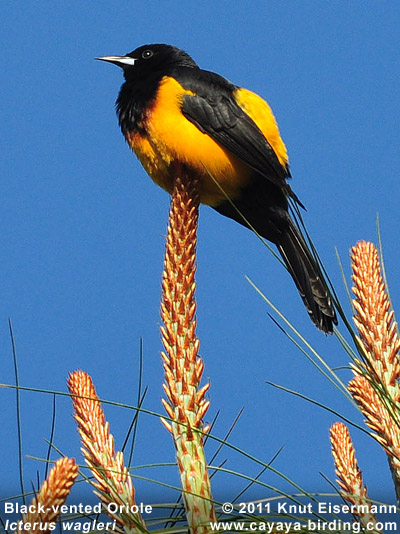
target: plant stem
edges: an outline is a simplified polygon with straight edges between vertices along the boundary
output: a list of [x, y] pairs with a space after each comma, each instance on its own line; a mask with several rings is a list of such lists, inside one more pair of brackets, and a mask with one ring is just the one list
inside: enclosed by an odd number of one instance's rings
[[173, 436], [179, 468], [188, 523], [192, 534], [205, 534], [210, 532], [209, 522], [215, 520], [209, 477], [203, 446], [203, 433], [208, 430], [203, 427], [203, 418], [209, 406], [209, 402], [204, 398], [210, 384], [200, 387], [200, 382], [204, 366], [203, 362], [198, 355], [199, 341], [196, 335], [196, 316], [195, 286], [196, 252], [199, 200], [198, 180], [189, 177], [183, 172], [176, 177], [170, 208], [163, 277], [163, 294], [161, 306], [161, 315], [164, 325], [161, 329], [165, 351], [162, 355], [165, 372], [165, 380], [164, 389], [168, 400], [163, 400], [164, 406], [172, 422], [162, 421]]

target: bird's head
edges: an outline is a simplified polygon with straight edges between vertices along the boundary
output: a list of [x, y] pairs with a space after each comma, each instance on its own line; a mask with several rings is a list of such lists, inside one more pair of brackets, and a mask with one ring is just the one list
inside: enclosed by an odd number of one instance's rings
[[158, 72], [164, 72], [171, 68], [179, 66], [193, 67], [197, 67], [195, 61], [185, 52], [173, 46], [164, 44], [152, 44], [141, 46], [135, 50], [123, 56], [110, 56], [98, 57], [96, 59], [112, 63], [122, 68], [124, 73], [126, 80], [142, 78], [148, 74]]

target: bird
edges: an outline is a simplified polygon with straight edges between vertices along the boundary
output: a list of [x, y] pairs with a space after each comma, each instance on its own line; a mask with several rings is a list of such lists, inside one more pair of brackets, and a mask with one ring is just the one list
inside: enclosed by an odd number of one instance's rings
[[290, 214], [290, 205], [304, 207], [287, 182], [291, 178], [287, 149], [281, 137], [275, 117], [268, 103], [256, 93], [232, 83], [220, 75], [200, 68], [190, 55], [175, 46], [164, 44], [148, 44], [139, 47], [123, 56], [104, 56], [95, 58], [121, 67], [125, 79], [116, 102], [116, 110], [121, 130], [127, 142], [153, 181], [171, 194], [177, 167], [184, 168], [187, 175], [198, 178], [200, 202], [210, 206], [219, 213], [253, 230], [276, 246], [288, 271], [292, 277], [311, 319], [319, 329], [327, 334], [332, 332], [337, 319], [332, 297], [316, 257], [310, 250], [298, 224]]

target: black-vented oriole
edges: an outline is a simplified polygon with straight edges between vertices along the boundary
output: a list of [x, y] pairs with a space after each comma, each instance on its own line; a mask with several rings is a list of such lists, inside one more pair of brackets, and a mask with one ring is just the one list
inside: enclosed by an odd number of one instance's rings
[[128, 143], [153, 181], [171, 194], [174, 180], [174, 164], [178, 163], [200, 179], [200, 201], [245, 226], [251, 226], [262, 236], [276, 245], [294, 281], [313, 322], [326, 333], [331, 333], [337, 320], [330, 293], [321, 271], [300, 230], [288, 214], [288, 199], [292, 198], [295, 203], [301, 204], [287, 182], [290, 175], [286, 148], [281, 138], [275, 118], [268, 104], [258, 95], [234, 84], [217, 74], [201, 69], [187, 53], [173, 46], [162, 44], [153, 44], [140, 47], [124, 56], [109, 56], [97, 58], [115, 64], [123, 69], [125, 81], [121, 88], [116, 104], [120, 127]]

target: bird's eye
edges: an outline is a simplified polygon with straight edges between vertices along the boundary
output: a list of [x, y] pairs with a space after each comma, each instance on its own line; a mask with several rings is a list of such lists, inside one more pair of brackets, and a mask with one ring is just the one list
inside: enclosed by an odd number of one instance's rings
[[153, 55], [153, 51], [151, 50], [145, 50], [144, 52], [143, 50], [142, 57], [144, 59], [148, 59], [152, 57]]

